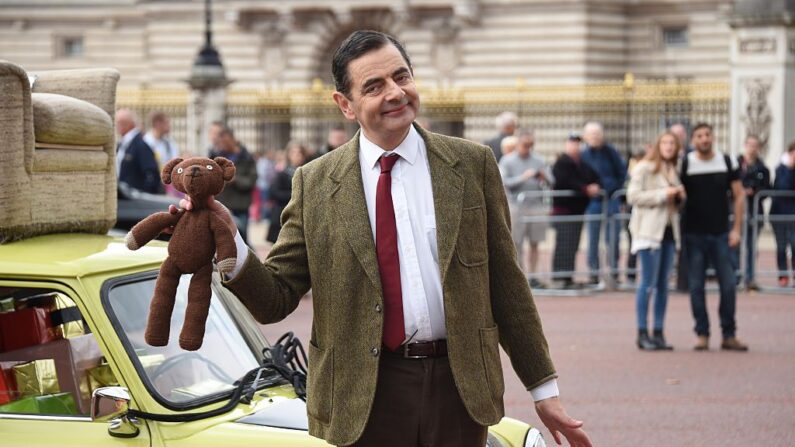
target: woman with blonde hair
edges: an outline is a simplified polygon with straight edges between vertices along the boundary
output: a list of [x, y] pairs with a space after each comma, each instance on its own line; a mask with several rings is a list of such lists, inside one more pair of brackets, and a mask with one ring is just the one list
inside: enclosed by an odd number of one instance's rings
[[[685, 192], [676, 170], [679, 152], [681, 148], [679, 141], [673, 133], [666, 131], [659, 136], [650, 152], [635, 167], [632, 172], [627, 194], [628, 203], [633, 206], [629, 227], [632, 238], [631, 252], [637, 255], [641, 265], [641, 280], [637, 290], [636, 301], [638, 332], [637, 345], [640, 350], [669, 350], [673, 349], [665, 340], [663, 333], [663, 326], [667, 303], [668, 287], [668, 280], [674, 255], [680, 244], [679, 221], [679, 210], [685, 199]], [[654, 294], [654, 313], [653, 334], [650, 338], [647, 327], [649, 300]]]

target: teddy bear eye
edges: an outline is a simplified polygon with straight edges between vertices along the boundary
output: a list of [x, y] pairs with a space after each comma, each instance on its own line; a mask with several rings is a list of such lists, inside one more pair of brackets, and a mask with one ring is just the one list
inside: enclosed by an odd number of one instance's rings
[[205, 167], [209, 170], [213, 170], [213, 169], [212, 165], [208, 165]]
[[183, 167], [182, 169], [181, 167], [177, 169], [177, 173], [179, 174], [183, 173]]

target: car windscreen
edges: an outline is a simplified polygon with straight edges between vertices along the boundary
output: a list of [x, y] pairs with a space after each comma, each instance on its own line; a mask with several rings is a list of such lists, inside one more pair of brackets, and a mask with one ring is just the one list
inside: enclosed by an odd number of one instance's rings
[[115, 282], [104, 288], [103, 301], [119, 336], [146, 386], [158, 402], [171, 409], [186, 409], [217, 400], [234, 388], [234, 382], [259, 364], [255, 353], [246, 341], [236, 325], [235, 321], [214, 290], [207, 320], [203, 345], [196, 351], [186, 351], [179, 347], [179, 335], [182, 327], [188, 300], [188, 289], [192, 275], [183, 275], [176, 293], [176, 299], [172, 316], [169, 342], [167, 346], [159, 347], [150, 346], [144, 340], [149, 308], [156, 280], [152, 274], [143, 277]]

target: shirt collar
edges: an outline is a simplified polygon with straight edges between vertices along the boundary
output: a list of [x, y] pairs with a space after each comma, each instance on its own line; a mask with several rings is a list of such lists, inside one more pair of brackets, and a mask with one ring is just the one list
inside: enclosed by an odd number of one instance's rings
[[[421, 137], [412, 124], [405, 139], [390, 153], [394, 153], [398, 155], [410, 164], [413, 165], [419, 152], [419, 146]], [[362, 130], [360, 133], [360, 149], [364, 165], [371, 169], [375, 167], [380, 157], [386, 152], [390, 152], [385, 150], [369, 140]]]
[[125, 147], [129, 145], [134, 138], [140, 133], [140, 129], [136, 128], [133, 129], [129, 131], [122, 137], [121, 146]]

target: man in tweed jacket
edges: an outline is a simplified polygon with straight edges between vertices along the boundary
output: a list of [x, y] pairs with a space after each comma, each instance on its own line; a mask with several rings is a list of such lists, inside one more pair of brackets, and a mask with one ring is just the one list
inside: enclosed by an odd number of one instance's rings
[[[508, 206], [497, 165], [490, 148], [464, 140], [433, 134], [413, 125], [419, 105], [408, 55], [393, 37], [373, 31], [356, 31], [341, 45], [334, 57], [335, 100], [345, 117], [359, 122], [362, 130], [348, 143], [295, 171], [292, 198], [282, 215], [282, 234], [263, 263], [238, 242], [238, 261], [225, 282], [261, 324], [280, 321], [295, 310], [301, 297], [312, 287], [314, 317], [309, 347], [308, 410], [310, 433], [336, 445], [418, 446], [485, 446], [486, 428], [503, 418], [503, 382], [498, 343], [505, 348], [519, 377], [534, 396], [538, 415], [558, 442], [562, 433], [572, 446], [591, 446], [580, 422], [568, 417], [558, 398], [556, 375], [527, 280], [518, 267], [510, 231]], [[396, 228], [404, 316], [389, 311], [381, 253], [382, 232], [373, 222], [381, 223], [383, 192], [375, 190], [388, 168], [378, 167], [382, 157], [398, 155], [389, 200], [395, 199], [390, 224]], [[405, 326], [405, 339], [398, 349], [386, 348], [385, 321], [397, 317]]]

